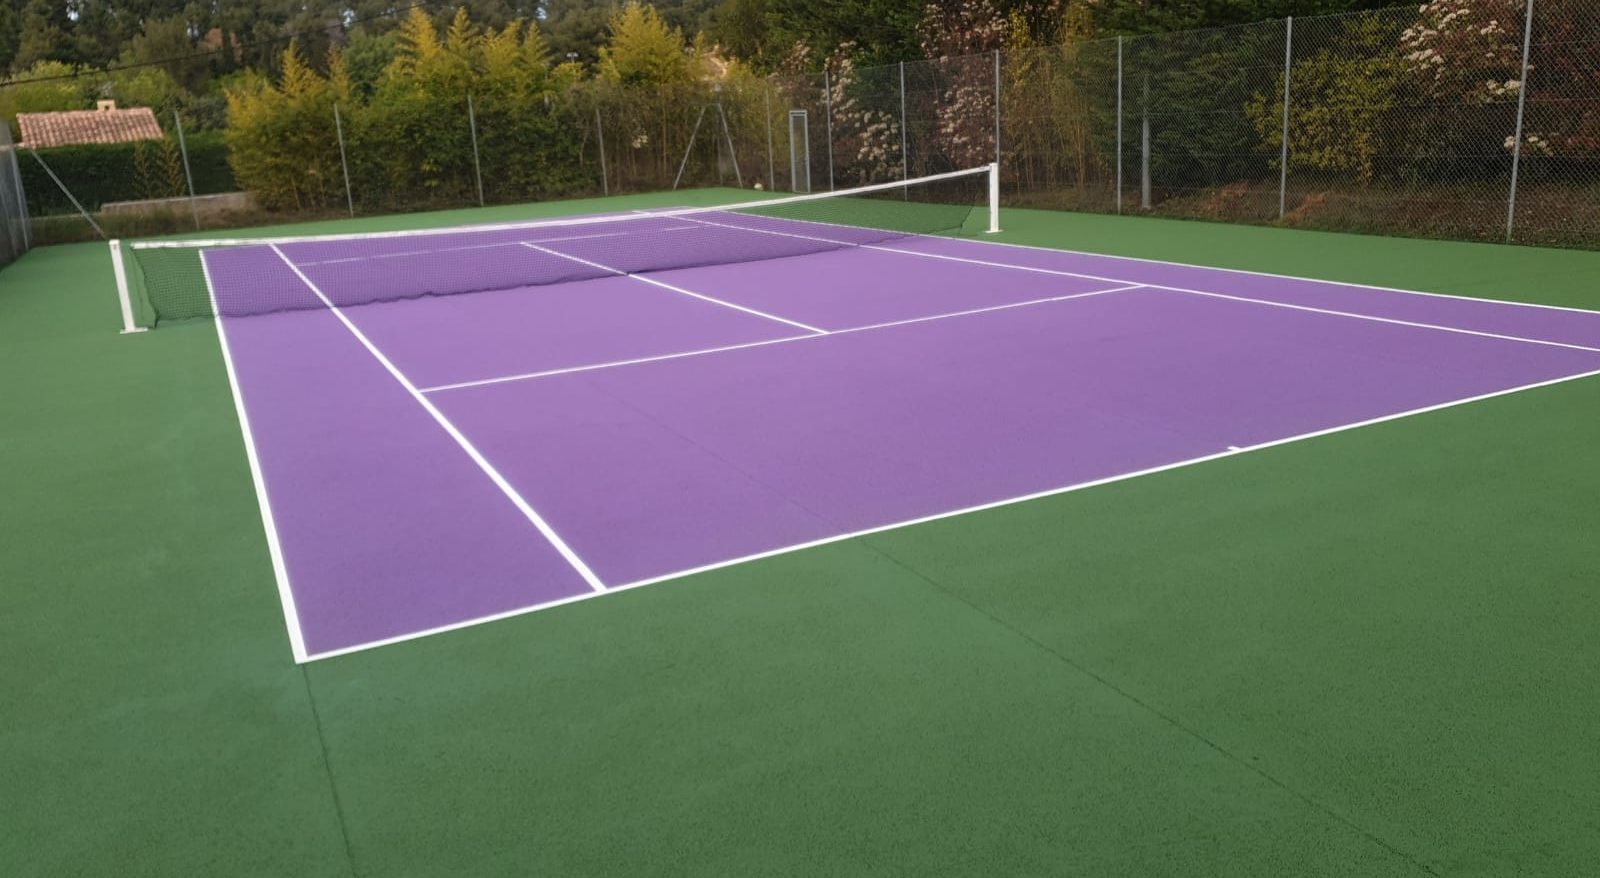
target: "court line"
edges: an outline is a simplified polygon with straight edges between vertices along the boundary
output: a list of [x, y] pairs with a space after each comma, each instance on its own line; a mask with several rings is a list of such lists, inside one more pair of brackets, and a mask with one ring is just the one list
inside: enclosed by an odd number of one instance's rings
[[329, 309], [370, 353], [434, 419], [562, 556], [594, 591], [604, 591], [605, 585], [594, 572], [468, 439], [397, 367], [354, 323], [341, 309], [284, 254], [277, 244], [269, 244], [270, 248]]
[[[1550, 340], [1503, 334], [1457, 327], [1290, 303], [1147, 282], [1136, 282], [1151, 288], [1202, 296], [1229, 299], [1334, 316], [1538, 345], [1600, 353], [1600, 348]], [[803, 239], [871, 250], [1007, 269], [1064, 276], [1113, 283], [1137, 283], [1130, 279], [971, 258], [870, 244], [862, 244], [794, 233], [748, 227], [686, 217], [688, 221], [738, 230]], [[1339, 284], [1302, 278], [1294, 280]], [[1599, 316], [1600, 312], [1583, 312]]]
[[639, 274], [628, 272], [528, 242], [524, 242], [522, 246], [612, 273], [617, 276], [627, 277], [645, 283], [705, 301], [750, 314], [810, 331], [817, 334], [825, 334], [827, 330], [748, 307], [729, 302], [679, 287]]
[[835, 543], [1089, 489], [1318, 438], [1514, 394], [1600, 376], [1600, 368], [1426, 406], [1228, 450], [1120, 474], [983, 503], [786, 546], [612, 586], [603, 591], [581, 594], [315, 654], [307, 661], [317, 661], [422, 638], [614, 594]]
[[[296, 602], [289, 581], [283, 553], [270, 503], [263, 473], [226, 333], [225, 318], [218, 317], [216, 327], [226, 372], [243, 439], [244, 446], [268, 547], [269, 554], [292, 651], [296, 663], [305, 663], [308, 659]], [[213, 312], [220, 314], [205, 252], [199, 253], [203, 277]]]
[[1146, 288], [1142, 283], [1089, 291], [917, 317], [809, 334], [676, 352], [672, 353], [508, 375], [421, 388], [421, 393], [432, 393], [582, 372], [677, 359], [869, 331], [1082, 298]]

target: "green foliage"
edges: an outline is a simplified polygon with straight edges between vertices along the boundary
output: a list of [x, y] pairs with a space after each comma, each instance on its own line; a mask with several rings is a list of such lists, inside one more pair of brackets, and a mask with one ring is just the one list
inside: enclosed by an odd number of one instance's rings
[[[169, 137], [161, 141], [71, 146], [42, 149], [37, 152], [72, 189], [72, 194], [92, 212], [105, 203], [188, 194], [176, 138]], [[207, 131], [187, 134], [185, 141], [198, 195], [236, 191], [238, 187], [228, 160], [228, 148], [222, 132]], [[31, 215], [38, 217], [74, 212], [71, 204], [36, 161], [26, 154], [19, 156], [19, 165]]]
[[120, 61], [122, 66], [166, 61], [159, 69], [190, 93], [202, 92], [211, 74], [209, 61], [202, 58], [183, 58], [193, 55], [197, 48], [190, 34], [188, 21], [182, 14], [163, 18], [152, 18], [145, 21], [141, 32], [130, 39]]
[[[1381, 20], [1356, 17], [1341, 23], [1341, 33], [1323, 50], [1295, 62], [1291, 70], [1293, 99], [1289, 110], [1290, 171], [1309, 169], [1347, 173], [1363, 186], [1372, 184], [1377, 174], [1376, 158], [1383, 153], [1385, 136], [1401, 129], [1389, 123], [1402, 98], [1402, 89], [1410, 77], [1392, 35]], [[1273, 92], [1256, 94], [1244, 108], [1264, 142], [1274, 151], [1282, 144], [1282, 74], [1278, 75]]]
[[601, 76], [626, 86], [657, 86], [687, 82], [691, 77], [693, 65], [688, 57], [682, 32], [667, 25], [653, 7], [631, 0], [612, 15], [608, 23], [608, 43], [599, 50]]
[[333, 123], [333, 107], [339, 97], [334, 84], [308, 67], [296, 43], [291, 43], [282, 56], [283, 74], [276, 86], [259, 79], [245, 80], [228, 91], [230, 161], [239, 182], [267, 208], [313, 209], [332, 203], [343, 194], [337, 141]]

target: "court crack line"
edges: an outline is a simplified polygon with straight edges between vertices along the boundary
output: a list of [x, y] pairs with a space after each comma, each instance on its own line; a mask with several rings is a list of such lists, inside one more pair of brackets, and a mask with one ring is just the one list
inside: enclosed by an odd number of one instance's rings
[[867, 538], [860, 541], [866, 548], [925, 583], [951, 600], [968, 608], [1102, 687], [1260, 778], [1391, 854], [1409, 863], [1430, 876], [1442, 874], [1409, 852], [1398, 847], [1329, 807], [1303, 793], [1174, 716], [1164, 711], [1098, 672], [994, 613], [972, 602]]

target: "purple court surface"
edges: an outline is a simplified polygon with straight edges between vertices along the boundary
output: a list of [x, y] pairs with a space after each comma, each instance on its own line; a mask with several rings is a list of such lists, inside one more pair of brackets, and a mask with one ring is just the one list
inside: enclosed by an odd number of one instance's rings
[[[220, 314], [241, 313], [264, 291], [318, 307], [220, 319], [296, 659], [317, 659], [880, 529], [1054, 493], [1600, 372], [1600, 313], [1517, 305], [949, 238], [911, 237], [790, 257], [624, 275], [600, 271], [567, 283], [361, 304], [358, 288], [409, 287], [452, 272], [545, 271], [558, 281], [570, 265], [626, 269], [617, 240], [595, 236], [524, 243], [502, 231], [465, 257], [415, 251], [417, 241], [313, 243], [210, 251], [203, 257]], [[785, 234], [778, 221], [718, 214], [722, 239]]]

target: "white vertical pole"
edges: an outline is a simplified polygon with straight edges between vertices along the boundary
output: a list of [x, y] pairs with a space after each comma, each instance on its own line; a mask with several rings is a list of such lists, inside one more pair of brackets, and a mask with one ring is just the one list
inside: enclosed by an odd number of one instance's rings
[[1280, 151], [1280, 183], [1278, 216], [1281, 221], [1286, 213], [1286, 191], [1289, 150], [1290, 117], [1293, 26], [1293, 17], [1289, 15], [1286, 19], [1284, 66], [1283, 75], [1284, 82], [1282, 100], [1282, 125]]
[[999, 161], [990, 164], [988, 176], [989, 204], [989, 221], [987, 232], [991, 234], [1000, 232], [999, 217], [1000, 192]]
[[595, 109], [595, 114], [597, 141], [598, 146], [603, 195], [609, 196], [609, 189], [607, 177], [605, 149], [604, 148], [603, 131], [600, 108], [597, 102]]
[[1122, 210], [1123, 157], [1123, 54], [1124, 38], [1118, 35], [1117, 42], [1116, 122], [1116, 192], [1115, 196], [1116, 212], [1120, 214]]
[[899, 72], [900, 100], [900, 127], [902, 154], [902, 180], [909, 180], [906, 121], [906, 98], [904, 60], [898, 64]]
[[469, 127], [474, 160], [475, 177], [478, 199], [481, 208], [485, 204], [478, 142], [475, 119], [475, 111], [472, 96], [467, 94], [467, 106], [469, 114]]
[[108, 243], [113, 264], [113, 270], [123, 325], [122, 334], [141, 332], [145, 329], [135, 325], [130, 292], [120, 241], [112, 238]]
[[1526, 96], [1529, 90], [1528, 73], [1531, 44], [1531, 32], [1534, 0], [1526, 0], [1525, 24], [1519, 89], [1513, 148], [1513, 162], [1511, 172], [1505, 240], [1510, 244], [1513, 239], [1513, 235], [1520, 162]]
[[198, 210], [189, 157], [187, 152], [185, 139], [179, 112], [175, 109], [173, 113], [176, 133], [178, 138], [184, 169], [193, 219], [196, 229], [200, 229], [200, 221], [198, 217]]
[[993, 51], [994, 97], [994, 162], [997, 166], [1001, 161], [1001, 67], [1001, 50], [997, 48]]
[[829, 191], [834, 191], [835, 187], [834, 179], [833, 140], [831, 117], [831, 78], [829, 73], [825, 68], [824, 77], [825, 128], [827, 140], [826, 149], [828, 168]]
[[348, 168], [345, 143], [342, 132], [342, 123], [338, 105], [334, 104], [334, 115], [336, 126], [336, 132], [340, 153], [343, 176], [347, 197], [347, 204], [350, 216], [354, 218], [353, 196]]

